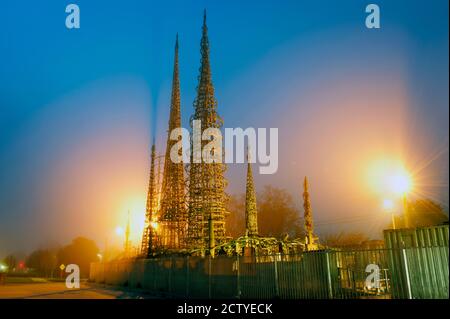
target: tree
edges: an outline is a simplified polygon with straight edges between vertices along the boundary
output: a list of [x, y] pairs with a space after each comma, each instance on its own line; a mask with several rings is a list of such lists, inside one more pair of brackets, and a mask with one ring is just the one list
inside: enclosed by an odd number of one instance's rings
[[3, 263], [8, 267], [9, 271], [11, 271], [16, 267], [17, 261], [16, 257], [14, 255], [10, 254], [11, 255], [7, 255], [3, 260]]
[[29, 255], [26, 260], [26, 266], [33, 269], [38, 275], [46, 277], [51, 277], [53, 272], [56, 268], [56, 258], [55, 254], [48, 250], [36, 250]]
[[[429, 199], [418, 199], [407, 203], [408, 207], [409, 219], [410, 227], [420, 227], [433, 226], [440, 225], [449, 220], [448, 216], [440, 205]], [[395, 217], [396, 226], [399, 225], [404, 225], [403, 220], [403, 215]]]
[[448, 215], [444, 211], [442, 207], [438, 204], [429, 199], [418, 199], [409, 204], [410, 223], [411, 223], [413, 227], [432, 226], [443, 224], [444, 222], [449, 220]]
[[89, 239], [82, 237], [76, 237], [72, 242], [72, 243], [60, 249], [57, 254], [58, 264], [62, 264], [66, 265], [71, 264], [75, 264], [79, 266], [80, 270], [80, 277], [88, 277], [90, 268], [90, 263], [98, 261], [98, 256], [99, 250], [95, 242]]
[[294, 238], [304, 238], [303, 224], [300, 212], [295, 206], [291, 195], [285, 190], [270, 186], [266, 186], [258, 199], [258, 218], [259, 232], [261, 236], [269, 236], [279, 238], [283, 237], [287, 234]]
[[245, 195], [241, 194], [242, 195], [230, 195], [228, 200], [226, 204], [226, 209], [228, 213], [226, 220], [226, 230], [227, 236], [232, 236], [230, 237], [236, 238], [245, 235]]
[[336, 248], [356, 248], [360, 247], [369, 240], [365, 234], [358, 232], [351, 232], [347, 233], [341, 232], [337, 234], [330, 234], [323, 237], [321, 241], [325, 246]]

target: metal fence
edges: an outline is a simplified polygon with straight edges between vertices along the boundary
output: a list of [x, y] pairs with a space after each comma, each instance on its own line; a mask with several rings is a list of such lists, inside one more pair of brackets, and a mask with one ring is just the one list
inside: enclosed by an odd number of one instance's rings
[[215, 258], [189, 257], [167, 257], [156, 259], [134, 260], [103, 263], [95, 263], [91, 265], [90, 280], [94, 282], [134, 287], [179, 297], [194, 298], [245, 298], [268, 299], [273, 298], [294, 299], [369, 298], [448, 298], [449, 279], [448, 258], [448, 247], [424, 247], [419, 248], [340, 251], [326, 251], [306, 252], [294, 255], [280, 255], [252, 257], [233, 256], [219, 256]]

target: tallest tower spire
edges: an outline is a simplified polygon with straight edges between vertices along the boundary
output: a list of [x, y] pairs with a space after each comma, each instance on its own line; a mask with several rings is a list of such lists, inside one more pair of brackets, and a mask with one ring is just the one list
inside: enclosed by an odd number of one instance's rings
[[[195, 149], [191, 151], [191, 163], [189, 169], [189, 209], [188, 238], [192, 248], [198, 249], [203, 253], [208, 247], [211, 254], [214, 254], [214, 245], [219, 244], [225, 241], [225, 210], [224, 205], [225, 195], [224, 191], [226, 184], [224, 177], [225, 165], [220, 162], [205, 163], [203, 160], [199, 163], [193, 160]], [[208, 33], [208, 28], [206, 22], [206, 10], [203, 18], [202, 35], [200, 45], [201, 58], [200, 73], [198, 78], [197, 95], [193, 105], [195, 110], [191, 120], [191, 126], [193, 126], [195, 121], [200, 121], [201, 132], [203, 133], [207, 128], [220, 128], [224, 122], [217, 113], [217, 102], [214, 95], [214, 87], [212, 81], [210, 62], [209, 56], [210, 52]], [[204, 146], [210, 142], [201, 139], [201, 150], [204, 150]], [[216, 151], [221, 154], [221, 150], [213, 150], [214, 154]]]
[[171, 131], [181, 127], [181, 111], [180, 90], [178, 50], [179, 50], [178, 33], [175, 42], [174, 63], [172, 89], [168, 129], [162, 186], [162, 193], [160, 211], [160, 217], [162, 237], [162, 244], [165, 248], [172, 249], [177, 249], [182, 248], [185, 240], [186, 208], [185, 204], [183, 162], [176, 163], [171, 160], [170, 153], [174, 145], [180, 141], [170, 139]]
[[[222, 121], [216, 112], [217, 102], [214, 96], [214, 88], [212, 80], [210, 61], [210, 51], [208, 33], [208, 28], [206, 22], [206, 11], [205, 9], [204, 14], [202, 30], [202, 36], [200, 46], [201, 58], [201, 62], [199, 78], [199, 83], [197, 89], [197, 97], [194, 103], [195, 111], [194, 118], [202, 120], [202, 128], [207, 125], [214, 125], [211, 127], [218, 127], [222, 125]], [[212, 116], [211, 119], [208, 120], [208, 116]]]

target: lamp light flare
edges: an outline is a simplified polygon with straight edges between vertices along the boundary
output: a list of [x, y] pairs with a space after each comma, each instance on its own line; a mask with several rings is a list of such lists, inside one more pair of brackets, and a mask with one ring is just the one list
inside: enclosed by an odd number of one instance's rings
[[124, 230], [121, 226], [117, 226], [115, 230], [116, 234], [119, 236], [123, 235], [124, 234]]
[[384, 210], [389, 212], [393, 211], [394, 207], [395, 206], [393, 201], [390, 199], [384, 199], [383, 204], [383, 208]]
[[401, 172], [401, 171], [393, 175], [387, 177], [387, 185], [390, 191], [396, 194], [403, 194], [408, 193], [411, 189], [412, 184], [411, 179], [408, 173], [405, 171]]
[[[124, 197], [121, 205], [118, 210], [117, 224], [122, 225], [126, 225], [129, 221], [130, 226], [130, 230], [129, 239], [132, 244], [137, 244], [140, 242], [142, 233], [145, 227], [145, 209], [146, 198], [144, 193], [134, 193]], [[125, 234], [124, 226], [123, 226], [122, 233]]]
[[411, 174], [406, 170], [404, 165], [400, 161], [386, 160], [380, 160], [373, 163], [369, 168], [368, 173], [369, 183], [374, 191], [387, 196], [397, 195], [404, 195], [412, 191], [413, 185]]

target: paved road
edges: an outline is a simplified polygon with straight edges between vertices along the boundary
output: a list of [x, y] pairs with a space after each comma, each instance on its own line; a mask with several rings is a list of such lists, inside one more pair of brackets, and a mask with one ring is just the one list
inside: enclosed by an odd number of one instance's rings
[[9, 284], [4, 285], [0, 285], [0, 299], [7, 298], [45, 299], [144, 299], [155, 298], [155, 296], [150, 295], [136, 291], [129, 291], [85, 283], [81, 284], [79, 289], [70, 289], [66, 287], [64, 282], [46, 282], [44, 283]]

